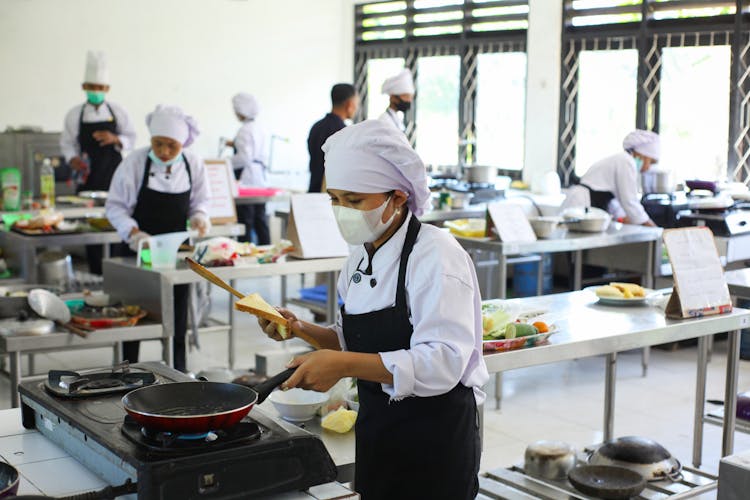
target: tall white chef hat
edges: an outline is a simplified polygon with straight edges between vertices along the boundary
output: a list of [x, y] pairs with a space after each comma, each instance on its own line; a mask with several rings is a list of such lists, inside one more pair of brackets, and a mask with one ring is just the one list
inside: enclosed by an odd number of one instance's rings
[[171, 138], [179, 142], [185, 147], [189, 146], [199, 134], [197, 123], [193, 117], [185, 114], [182, 109], [176, 106], [162, 105], [157, 105], [156, 109], [147, 115], [146, 122], [151, 136], [159, 136]]
[[259, 105], [257, 99], [249, 93], [241, 92], [234, 96], [232, 99], [233, 108], [236, 113], [243, 116], [247, 119], [254, 119], [257, 115], [259, 111]]
[[322, 148], [325, 160], [326, 187], [360, 193], [383, 193], [398, 190], [408, 193], [407, 207], [417, 216], [421, 215], [429, 205], [430, 194], [425, 166], [402, 132], [379, 120], [368, 120], [346, 127], [329, 137]]
[[383, 94], [388, 95], [415, 94], [415, 88], [412, 75], [409, 69], [405, 68], [396, 75], [387, 79], [383, 82], [381, 90]]
[[658, 161], [660, 156], [660, 136], [655, 132], [637, 129], [627, 135], [623, 142], [623, 148], [628, 151], [634, 151], [652, 159]]
[[83, 82], [87, 83], [103, 85], [109, 85], [109, 76], [107, 60], [105, 53], [101, 51], [90, 51], [87, 52], [84, 78]]

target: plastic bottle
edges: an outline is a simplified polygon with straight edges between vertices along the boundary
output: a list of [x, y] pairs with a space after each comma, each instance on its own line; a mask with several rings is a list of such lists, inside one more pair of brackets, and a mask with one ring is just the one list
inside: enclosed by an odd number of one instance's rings
[[42, 208], [53, 208], [55, 205], [55, 178], [54, 169], [49, 158], [45, 158], [43, 161], [40, 173], [40, 195]]

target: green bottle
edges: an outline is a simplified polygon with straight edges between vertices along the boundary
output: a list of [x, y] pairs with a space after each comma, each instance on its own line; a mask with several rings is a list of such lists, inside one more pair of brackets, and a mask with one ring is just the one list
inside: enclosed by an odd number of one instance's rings
[[54, 169], [49, 158], [45, 158], [43, 161], [40, 173], [40, 195], [42, 208], [53, 208], [55, 205], [55, 180]]

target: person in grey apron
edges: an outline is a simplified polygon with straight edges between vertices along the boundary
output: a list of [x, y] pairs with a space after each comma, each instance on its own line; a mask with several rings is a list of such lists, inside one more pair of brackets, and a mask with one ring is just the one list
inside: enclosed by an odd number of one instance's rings
[[[297, 368], [285, 386], [325, 391], [343, 377], [356, 377], [360, 407], [355, 429], [356, 443], [355, 488], [365, 500], [420, 498], [452, 500], [472, 500], [478, 492], [477, 475], [481, 456], [477, 404], [485, 398], [480, 388], [489, 378], [482, 357], [481, 299], [472, 261], [452, 236], [431, 225], [422, 225], [418, 219], [428, 205], [430, 196], [423, 164], [402, 133], [378, 120], [369, 120], [337, 132], [324, 145], [327, 187], [341, 235], [353, 247], [337, 286], [343, 304], [336, 324], [326, 328], [299, 320], [290, 312], [280, 308], [281, 314], [319, 343], [322, 349], [296, 358], [288, 366]], [[271, 338], [281, 339], [274, 325], [259, 319], [260, 325]]]

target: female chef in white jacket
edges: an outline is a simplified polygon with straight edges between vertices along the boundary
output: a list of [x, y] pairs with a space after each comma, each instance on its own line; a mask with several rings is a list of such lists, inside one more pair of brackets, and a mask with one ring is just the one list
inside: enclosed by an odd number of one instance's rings
[[[364, 500], [407, 498], [423, 498], [452, 500], [473, 499], [478, 491], [477, 475], [480, 456], [477, 406], [485, 398], [480, 388], [489, 379], [482, 355], [482, 325], [480, 292], [471, 259], [452, 236], [433, 226], [420, 224], [417, 218], [430, 201], [424, 165], [400, 131], [377, 120], [369, 120], [336, 132], [324, 145], [327, 189], [342, 236], [353, 246], [337, 287], [344, 304], [336, 324], [326, 328], [298, 320], [287, 310], [280, 311], [318, 341], [324, 349], [295, 358], [289, 365], [297, 368], [285, 386], [326, 391], [342, 377], [357, 377], [360, 409], [356, 424], [356, 460], [355, 487]], [[269, 336], [278, 340], [274, 325], [263, 320], [259, 322]]]
[[609, 212], [616, 217], [624, 216], [625, 223], [655, 226], [641, 203], [638, 187], [639, 183], [639, 174], [648, 171], [652, 164], [657, 163], [660, 155], [660, 140], [658, 134], [643, 130], [635, 130], [626, 136], [623, 142], [624, 151], [598, 161], [592, 165], [576, 186], [570, 188], [563, 207], [595, 207]]
[[[207, 214], [209, 191], [205, 167], [202, 159], [187, 148], [198, 134], [197, 126], [193, 118], [185, 115], [181, 108], [170, 106], [157, 106], [156, 110], [148, 115], [146, 120], [151, 136], [151, 146], [133, 151], [119, 166], [112, 181], [106, 205], [106, 215], [121, 237], [135, 252], [139, 241], [149, 236], [186, 230], [188, 224], [202, 236], [210, 230], [210, 221]], [[186, 370], [185, 338], [187, 327], [188, 285], [179, 285], [174, 288], [174, 337], [173, 341], [174, 367], [182, 371]], [[139, 342], [124, 342], [124, 359], [134, 362], [138, 361]]]

